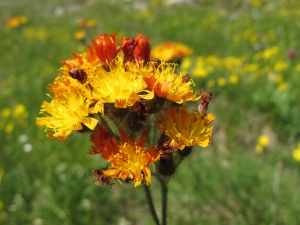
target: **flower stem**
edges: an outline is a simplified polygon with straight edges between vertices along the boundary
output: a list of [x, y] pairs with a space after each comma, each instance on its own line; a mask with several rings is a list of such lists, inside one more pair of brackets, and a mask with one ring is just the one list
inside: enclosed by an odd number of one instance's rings
[[167, 205], [168, 197], [167, 199], [168, 193], [168, 189], [167, 182], [161, 181], [161, 185], [162, 197], [162, 225], [167, 225]]
[[149, 187], [145, 185], [143, 185], [144, 187], [145, 192], [148, 205], [153, 219], [156, 225], [160, 225], [160, 223], [154, 207], [152, 196], [150, 191], [150, 187]]

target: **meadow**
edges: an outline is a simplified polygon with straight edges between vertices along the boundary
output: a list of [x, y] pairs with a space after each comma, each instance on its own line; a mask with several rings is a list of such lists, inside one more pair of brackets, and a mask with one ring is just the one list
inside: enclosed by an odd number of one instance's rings
[[[1, 13], [0, 74], [0, 224], [12, 225], [17, 224], [47, 225], [60, 224], [90, 224], [147, 225], [153, 224], [142, 187], [134, 188], [132, 184], [124, 184], [122, 189], [117, 182], [111, 189], [107, 185], [97, 186], [91, 173], [93, 169], [105, 166], [105, 162], [98, 157], [86, 154], [91, 146], [88, 134], [76, 132], [63, 142], [47, 138], [43, 127], [36, 126], [35, 121], [43, 101], [47, 99], [47, 87], [57, 76], [61, 61], [71, 58], [71, 52], [83, 52], [92, 38], [103, 33], [118, 32], [118, 37], [135, 37], [140, 32], [149, 38], [153, 46], [169, 41], [183, 43], [193, 50], [192, 54], [184, 58], [177, 70], [189, 74], [199, 89], [204, 89], [214, 94], [208, 110], [216, 116], [211, 144], [206, 148], [195, 147], [191, 155], [184, 160], [169, 183], [168, 224], [257, 225], [261, 224], [284, 225], [295, 225], [300, 223], [300, 103], [299, 99], [300, 91], [300, 2], [296, 0], [244, 0], [205, 0], [173, 1], [151, 0], [147, 1], [135, 0], [118, 1], [70, 0], [44, 2], [30, 0], [18, 1], [0, 1]], [[158, 182], [154, 180], [151, 187], [156, 207], [160, 209], [160, 193]]]

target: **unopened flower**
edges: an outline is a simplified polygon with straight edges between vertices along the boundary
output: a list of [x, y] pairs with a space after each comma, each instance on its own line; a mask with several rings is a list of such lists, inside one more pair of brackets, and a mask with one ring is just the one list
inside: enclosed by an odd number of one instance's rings
[[101, 63], [106, 69], [108, 65], [112, 60], [114, 60], [115, 59], [118, 53], [121, 49], [120, 47], [117, 47], [116, 41], [117, 37], [117, 33], [113, 33], [113, 34], [109, 36], [108, 34], [103, 34], [92, 39], [92, 44]]
[[167, 136], [171, 138], [171, 145], [177, 145], [178, 149], [183, 150], [185, 146], [192, 146], [196, 144], [202, 147], [206, 147], [209, 145], [212, 134], [212, 128], [211, 123], [215, 118], [213, 114], [209, 113], [207, 116], [203, 117], [203, 113], [195, 111], [193, 114], [188, 114], [186, 106], [176, 107], [170, 106], [167, 112], [162, 112], [156, 120], [155, 123], [158, 128]]
[[42, 118], [36, 118], [36, 124], [42, 126], [46, 126], [46, 131], [48, 131], [47, 136], [51, 138], [58, 138], [59, 141], [63, 141], [70, 135], [72, 131], [79, 130], [83, 128], [82, 124], [93, 130], [97, 126], [98, 120], [94, 118], [89, 116], [89, 108], [92, 102], [92, 101], [86, 98], [78, 91], [70, 90], [69, 92], [65, 92], [60, 95], [56, 94], [50, 103], [45, 101], [43, 102], [42, 107], [39, 114], [43, 114], [46, 116]]
[[147, 37], [140, 34], [136, 36], [137, 45], [134, 51], [134, 56], [137, 61], [142, 61], [146, 64], [150, 59], [150, 54], [151, 48], [150, 43]]
[[159, 159], [161, 153], [158, 151], [156, 146], [151, 148], [147, 148], [146, 143], [146, 134], [143, 134], [140, 139], [134, 141], [129, 139], [125, 133], [120, 130], [120, 142], [116, 141], [118, 140], [110, 134], [106, 125], [102, 125], [104, 126], [99, 126], [95, 133], [92, 135], [91, 140], [93, 144], [90, 154], [101, 154], [101, 157], [112, 164], [106, 169], [101, 170], [101, 179], [106, 181], [113, 179], [118, 179], [122, 181], [131, 180], [133, 181], [135, 187], [141, 184], [141, 182], [144, 178], [145, 185], [151, 185], [151, 172], [148, 164], [152, 164]]

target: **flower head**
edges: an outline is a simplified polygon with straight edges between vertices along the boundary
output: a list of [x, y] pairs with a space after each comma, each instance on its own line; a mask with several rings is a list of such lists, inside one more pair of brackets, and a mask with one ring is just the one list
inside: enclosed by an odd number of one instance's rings
[[[98, 103], [96, 104], [94, 113], [99, 112], [103, 114], [103, 108], [100, 104], [106, 103], [114, 103], [115, 108], [125, 108], [128, 106], [132, 106], [139, 98], [150, 99], [154, 98], [154, 94], [152, 91], [146, 90], [147, 86], [142, 77], [134, 68], [136, 67], [135, 63], [131, 62], [127, 62], [125, 68], [120, 58], [118, 58], [114, 61], [114, 65], [110, 67], [109, 72], [104, 70], [100, 71], [94, 76], [89, 78], [89, 83], [92, 88], [90, 94], [86, 93], [87, 98], [95, 99]], [[97, 108], [99, 104], [99, 108]]]
[[208, 115], [204, 117], [203, 113], [195, 111], [193, 114], [188, 114], [186, 106], [176, 107], [170, 106], [167, 112], [162, 112], [156, 120], [155, 123], [158, 128], [167, 136], [171, 138], [171, 145], [178, 145], [178, 149], [183, 150], [185, 146], [192, 146], [196, 144], [202, 147], [205, 147], [209, 145], [212, 134], [212, 126], [210, 125], [215, 118], [213, 114], [209, 113]]
[[159, 159], [161, 153], [158, 151], [156, 146], [149, 148], [146, 147], [146, 134], [142, 135], [142, 136], [139, 140], [135, 141], [130, 140], [125, 133], [120, 130], [120, 144], [115, 137], [111, 136], [106, 125], [102, 125], [104, 126], [99, 126], [95, 133], [92, 135], [91, 140], [93, 144], [90, 154], [101, 154], [101, 157], [112, 164], [106, 169], [101, 170], [102, 179], [105, 178], [105, 180], [116, 179], [123, 180], [121, 181], [132, 180], [134, 183], [135, 187], [141, 184], [141, 182], [144, 178], [145, 185], [151, 185], [151, 173], [150, 169], [148, 165], [153, 163]]
[[98, 120], [94, 118], [89, 116], [89, 108], [92, 102], [91, 100], [87, 99], [77, 90], [71, 90], [68, 92], [63, 92], [60, 94], [56, 94], [50, 103], [44, 101], [42, 105], [42, 109], [40, 110], [40, 114], [44, 114], [46, 116], [42, 118], [36, 118], [36, 124], [42, 126], [46, 126], [46, 130], [51, 130], [46, 135], [51, 138], [57, 137], [59, 141], [63, 141], [70, 135], [73, 130], [80, 130], [83, 128], [82, 124], [93, 130], [97, 126]]
[[198, 100], [201, 96], [196, 96], [192, 87], [195, 85], [192, 79], [186, 79], [185, 75], [181, 75], [174, 74], [175, 65], [170, 63], [162, 62], [157, 66], [157, 62], [150, 61], [144, 69], [141, 69], [141, 72], [145, 81], [147, 84], [149, 89], [154, 91], [155, 95], [161, 98], [165, 98], [170, 101], [180, 104], [186, 101], [193, 101]]

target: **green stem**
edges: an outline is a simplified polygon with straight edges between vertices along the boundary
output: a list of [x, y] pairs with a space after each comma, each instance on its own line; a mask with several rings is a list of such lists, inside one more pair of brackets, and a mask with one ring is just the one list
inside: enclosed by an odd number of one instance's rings
[[162, 225], [167, 225], [167, 205], [168, 197], [167, 199], [168, 193], [168, 189], [167, 182], [161, 181], [161, 185], [162, 197]]
[[150, 190], [150, 187], [149, 187], [145, 185], [143, 185], [144, 187], [145, 192], [148, 205], [153, 219], [156, 225], [160, 225], [160, 223], [154, 207], [153, 201]]

